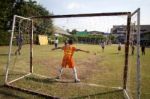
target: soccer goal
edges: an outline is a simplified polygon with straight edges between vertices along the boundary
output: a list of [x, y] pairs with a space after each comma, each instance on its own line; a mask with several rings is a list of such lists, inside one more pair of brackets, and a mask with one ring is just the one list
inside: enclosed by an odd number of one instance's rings
[[[119, 12], [101, 13], [79, 14], [60, 15], [42, 16], [36, 16], [29, 18], [24, 17], [15, 15], [13, 21], [10, 43], [8, 59], [6, 70], [5, 82], [5, 86], [30, 93], [34, 95], [38, 95], [43, 97], [52, 98], [101, 98], [106, 99], [112, 98], [125, 99], [123, 98], [130, 99], [135, 98], [140, 99], [140, 56], [139, 52], [140, 42], [140, 9], [137, 9], [134, 13], [128, 12]], [[56, 36], [59, 40], [59, 46], [64, 46], [63, 42], [71, 37], [75, 42], [76, 46], [81, 49], [85, 49], [91, 52], [88, 54], [77, 52], [74, 56], [76, 62], [76, 66], [79, 78], [81, 79], [81, 83], [74, 83], [71, 70], [65, 69], [61, 79], [59, 80], [54, 78], [57, 76], [63, 54], [63, 51], [60, 50], [56, 51], [52, 51], [53, 45], [43, 45], [41, 46], [36, 44], [36, 40], [39, 34], [43, 32], [49, 33], [50, 30], [55, 35], [49, 38], [50, 42], [54, 40]], [[130, 56], [130, 43], [133, 42], [137, 47], [137, 52], [134, 54], [138, 56], [133, 58], [136, 60], [129, 62], [133, 59]], [[110, 39], [108, 33], [121, 33], [120, 37], [116, 36], [119, 41], [113, 41], [112, 36]], [[102, 53], [100, 45], [101, 41], [107, 43], [103, 52]], [[118, 52], [117, 50], [118, 43], [122, 43], [122, 49]], [[51, 27], [51, 28], [44, 30], [43, 26], [44, 27]], [[112, 44], [109, 42], [116, 43], [116, 44]], [[118, 30], [117, 27], [121, 27]]]

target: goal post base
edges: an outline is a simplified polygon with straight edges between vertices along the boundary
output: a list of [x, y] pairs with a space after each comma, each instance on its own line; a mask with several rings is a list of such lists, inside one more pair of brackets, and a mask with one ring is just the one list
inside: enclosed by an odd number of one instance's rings
[[123, 91], [125, 99], [134, 99], [130, 97], [126, 89], [123, 89]]
[[[47, 94], [42, 92], [35, 91], [31, 89], [23, 88], [13, 85], [13, 83], [17, 82], [17, 81], [22, 79], [26, 77], [28, 77], [32, 75], [34, 75], [34, 76], [43, 78], [52, 79], [46, 76], [33, 73], [29, 73], [17, 79], [13, 80], [9, 82], [7, 82], [4, 84], [4, 88], [5, 87], [16, 90], [16, 91], [20, 91], [25, 93], [38, 96], [50, 99], [60, 99], [60, 97], [49, 95], [51, 94]], [[103, 92], [106, 93], [110, 93], [116, 91], [122, 91], [123, 95], [124, 98], [127, 99], [132, 99], [128, 93], [126, 89], [124, 89], [121, 87], [113, 87], [102, 85], [93, 84], [89, 83], [85, 84], [87, 83], [81, 83], [83, 82], [77, 84], [92, 86], [96, 87], [109, 88], [114, 89], [114, 91]]]
[[25, 75], [11, 81], [5, 83], [10, 84], [17, 81], [22, 79], [32, 74], [30, 73], [29, 73]]
[[39, 92], [27, 89], [18, 87], [13, 85], [8, 84], [4, 84], [4, 87], [10, 88], [15, 90], [24, 92], [30, 94], [39, 96], [50, 99], [61, 99], [58, 97], [53, 96], [43, 93], [39, 93]]

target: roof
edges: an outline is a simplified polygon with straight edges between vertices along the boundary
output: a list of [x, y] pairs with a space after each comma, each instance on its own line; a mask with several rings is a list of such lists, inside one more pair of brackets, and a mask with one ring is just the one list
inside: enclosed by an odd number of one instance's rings
[[77, 30], [76, 35], [81, 36], [88, 35], [89, 33], [85, 31], [78, 31]]
[[[126, 25], [114, 25], [112, 29], [111, 28], [112, 33], [116, 34], [125, 33], [126, 31]], [[150, 32], [150, 25], [140, 25], [140, 28], [141, 34]]]
[[69, 35], [72, 35], [63, 29], [57, 26], [53, 26], [54, 34]]
[[89, 33], [95, 35], [104, 34], [104, 32], [96, 31], [89, 31]]

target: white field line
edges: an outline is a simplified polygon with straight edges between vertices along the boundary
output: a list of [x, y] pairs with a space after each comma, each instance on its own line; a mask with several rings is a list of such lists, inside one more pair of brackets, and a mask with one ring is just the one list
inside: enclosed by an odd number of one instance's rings
[[123, 90], [125, 98], [126, 99], [133, 99], [133, 98], [129, 96], [128, 92], [125, 90]]
[[[91, 83], [85, 83], [81, 82], [79, 83], [75, 83], [79, 85], [84, 85], [96, 87], [101, 87], [105, 88], [118, 89], [122, 89], [122, 87], [114, 87], [102, 85]], [[71, 82], [71, 83], [75, 81], [71, 80], [59, 80], [52, 78], [42, 75], [36, 74], [34, 73], [35, 76], [37, 76], [50, 79], [54, 79], [55, 81], [62, 82]]]
[[13, 80], [8, 82], [8, 84], [10, 84], [23, 78], [30, 75], [32, 73], [29, 73], [23, 76]]
[[76, 83], [78, 84], [91, 86], [96, 87], [98, 87], [109, 88], [114, 89], [123, 89], [120, 87], [114, 87], [102, 85], [90, 83], [84, 83], [80, 82], [82, 83]]

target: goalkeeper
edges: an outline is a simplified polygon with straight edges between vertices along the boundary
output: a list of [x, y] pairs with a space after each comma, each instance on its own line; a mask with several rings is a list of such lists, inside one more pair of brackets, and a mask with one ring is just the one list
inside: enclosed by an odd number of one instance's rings
[[64, 51], [64, 55], [62, 61], [61, 67], [59, 71], [59, 75], [58, 75], [57, 79], [60, 79], [64, 68], [68, 67], [67, 66], [73, 70], [74, 78], [75, 78], [75, 82], [80, 82], [80, 79], [78, 79], [76, 67], [75, 69], [75, 63], [73, 58], [74, 52], [80, 51], [84, 52], [89, 53], [89, 51], [81, 50], [82, 49], [77, 49], [77, 48], [73, 46], [73, 40], [69, 39], [71, 40], [68, 40], [67, 44], [65, 46], [52, 49], [52, 50], [61, 49]]

